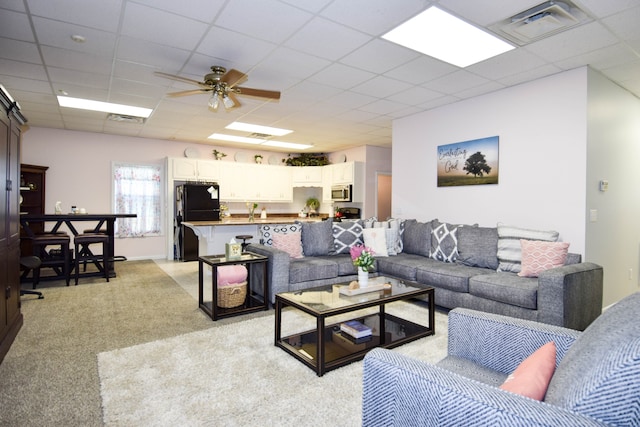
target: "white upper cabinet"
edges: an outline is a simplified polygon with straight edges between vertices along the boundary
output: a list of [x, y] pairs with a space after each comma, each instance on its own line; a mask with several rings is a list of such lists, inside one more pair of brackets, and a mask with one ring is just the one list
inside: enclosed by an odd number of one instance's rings
[[292, 179], [294, 187], [319, 187], [323, 185], [323, 166], [293, 166], [289, 167], [292, 171]]
[[220, 170], [219, 163], [214, 160], [203, 160], [188, 158], [174, 158], [170, 160], [172, 175], [173, 180], [199, 181], [212, 180], [218, 180], [220, 176]]

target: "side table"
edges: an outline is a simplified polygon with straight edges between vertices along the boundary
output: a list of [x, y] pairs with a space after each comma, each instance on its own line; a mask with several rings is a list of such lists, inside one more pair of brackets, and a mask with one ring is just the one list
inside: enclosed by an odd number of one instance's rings
[[[228, 260], [224, 255], [216, 255], [202, 256], [198, 258], [199, 266], [199, 307], [215, 321], [221, 318], [239, 315], [268, 309], [268, 282], [267, 278], [268, 258], [251, 252], [244, 252], [239, 259]], [[218, 277], [217, 271], [218, 267], [228, 265], [236, 265], [238, 264], [244, 265], [247, 269], [247, 293], [244, 303], [238, 307], [228, 308], [218, 307], [217, 303]], [[211, 286], [204, 287], [204, 278], [205, 268], [211, 272]]]

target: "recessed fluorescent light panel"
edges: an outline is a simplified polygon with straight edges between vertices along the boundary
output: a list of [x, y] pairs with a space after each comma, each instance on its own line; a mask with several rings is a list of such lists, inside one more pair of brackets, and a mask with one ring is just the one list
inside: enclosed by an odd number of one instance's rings
[[286, 135], [293, 132], [292, 130], [283, 129], [272, 127], [251, 124], [247, 123], [238, 122], [234, 122], [225, 127], [226, 129], [242, 131], [246, 131], [252, 133], [256, 133], [280, 136]]
[[214, 133], [207, 138], [211, 139], [251, 144], [260, 145], [283, 148], [296, 149], [306, 149], [312, 147], [312, 145], [279, 141], [268, 140], [264, 139], [244, 137], [224, 134]]
[[382, 36], [385, 39], [457, 66], [465, 67], [514, 49], [512, 45], [436, 7], [430, 8]]
[[57, 96], [58, 102], [61, 107], [73, 108], [111, 113], [121, 114], [129, 116], [134, 116], [148, 118], [151, 114], [153, 110], [151, 109], [111, 103], [64, 96]]

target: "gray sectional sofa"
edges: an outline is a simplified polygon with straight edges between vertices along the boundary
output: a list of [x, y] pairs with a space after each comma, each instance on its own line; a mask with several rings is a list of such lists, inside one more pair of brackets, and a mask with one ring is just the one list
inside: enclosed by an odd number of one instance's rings
[[[428, 222], [396, 219], [380, 222], [374, 219], [339, 223], [327, 221], [289, 225], [262, 226], [261, 244], [251, 244], [246, 250], [268, 256], [270, 300], [273, 305], [276, 293], [357, 280], [357, 273], [349, 254], [350, 246], [364, 243], [370, 235], [385, 236], [384, 242], [368, 240], [367, 246], [376, 248], [376, 273], [425, 284], [435, 288], [435, 305], [449, 309], [461, 307], [556, 325], [583, 331], [602, 311], [603, 268], [591, 262], [582, 262], [579, 254], [568, 253], [565, 243], [564, 264], [539, 272], [536, 277], [523, 277], [517, 274], [529, 269], [528, 253], [523, 261], [521, 244], [558, 241], [558, 232], [530, 230], [502, 225], [487, 227], [444, 223], [435, 219]], [[302, 245], [303, 258], [291, 258], [289, 248], [292, 243]], [[377, 233], [367, 232], [373, 228]]]

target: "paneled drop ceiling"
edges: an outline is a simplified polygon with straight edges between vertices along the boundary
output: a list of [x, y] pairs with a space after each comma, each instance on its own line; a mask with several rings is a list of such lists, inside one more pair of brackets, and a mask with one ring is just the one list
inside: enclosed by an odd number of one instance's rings
[[[640, 97], [640, 0], [573, 0], [589, 18], [589, 22], [462, 69], [383, 40], [380, 36], [433, 4], [479, 27], [486, 28], [541, 3], [536, 0], [437, 0], [185, 0], [3, 0], [0, 4], [0, 81], [20, 104], [31, 126], [184, 141], [215, 145], [231, 145], [206, 139], [214, 132], [240, 133], [223, 129], [229, 122], [238, 121], [295, 130], [279, 140], [313, 144], [312, 152], [330, 152], [360, 145], [391, 146], [391, 124], [394, 119], [585, 65], [589, 65], [629, 91]], [[168, 98], [165, 93], [194, 88], [190, 85], [154, 76], [154, 70], [201, 80], [213, 64], [248, 73], [247, 87], [282, 91], [279, 103], [240, 96], [243, 106], [237, 110], [212, 112], [207, 107], [208, 95]], [[107, 114], [59, 107], [55, 97], [59, 94], [155, 109], [144, 124], [108, 121]], [[71, 40], [74, 35], [83, 36], [83, 44]]]

